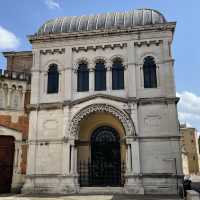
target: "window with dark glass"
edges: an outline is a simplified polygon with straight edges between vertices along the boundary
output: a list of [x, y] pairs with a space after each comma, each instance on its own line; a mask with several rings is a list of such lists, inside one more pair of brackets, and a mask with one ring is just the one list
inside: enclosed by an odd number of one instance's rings
[[124, 89], [124, 67], [122, 63], [121, 59], [118, 59], [114, 60], [112, 68], [112, 88], [113, 90], [117, 90]]
[[99, 61], [96, 63], [95, 70], [95, 90], [98, 91], [106, 90], [106, 70], [105, 65], [103, 61]]
[[58, 69], [56, 64], [53, 64], [49, 66], [48, 75], [47, 93], [51, 94], [52, 93], [58, 93], [59, 81], [59, 74]]
[[147, 56], [144, 60], [143, 70], [144, 78], [144, 88], [157, 88], [157, 81], [156, 68], [156, 64], [154, 58], [150, 56]]
[[77, 75], [77, 88], [78, 92], [84, 91], [88, 91], [89, 89], [89, 70], [86, 63], [80, 63], [78, 68]]

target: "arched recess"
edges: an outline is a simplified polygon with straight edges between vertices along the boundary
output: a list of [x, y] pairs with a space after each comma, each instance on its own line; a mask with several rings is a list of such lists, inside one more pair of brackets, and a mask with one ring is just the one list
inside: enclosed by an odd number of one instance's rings
[[118, 118], [122, 125], [125, 131], [125, 135], [128, 136], [132, 136], [136, 135], [135, 128], [133, 123], [130, 117], [126, 112], [115, 107], [111, 105], [107, 104], [93, 104], [86, 107], [81, 110], [72, 118], [70, 127], [69, 131], [71, 132], [69, 134], [76, 139], [78, 139], [80, 127], [80, 124], [81, 120], [82, 120], [90, 114], [97, 112], [104, 112], [112, 114], [114, 117]]

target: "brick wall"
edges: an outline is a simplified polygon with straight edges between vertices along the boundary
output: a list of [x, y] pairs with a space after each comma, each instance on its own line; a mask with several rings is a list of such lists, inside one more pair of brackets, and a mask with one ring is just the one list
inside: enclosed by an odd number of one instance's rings
[[[17, 122], [15, 123], [11, 121], [11, 116], [7, 115], [0, 115], [0, 125], [4, 126], [5, 127], [13, 129], [21, 132], [22, 133], [22, 137], [24, 141], [28, 139], [28, 131], [29, 121], [27, 116], [21, 116], [19, 117]], [[27, 154], [27, 144], [22, 144], [22, 160], [20, 164], [21, 166], [21, 170], [22, 174], [25, 174], [26, 172]]]
[[33, 58], [32, 56], [32, 52], [26, 51], [22, 52], [5, 52], [3, 53], [4, 55], [7, 59], [7, 70], [12, 71], [29, 72], [32, 66], [32, 62]]

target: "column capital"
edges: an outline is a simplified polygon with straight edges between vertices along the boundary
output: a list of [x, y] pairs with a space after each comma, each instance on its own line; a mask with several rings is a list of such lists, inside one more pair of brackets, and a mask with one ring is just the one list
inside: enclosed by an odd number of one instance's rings
[[95, 67], [93, 62], [89, 62], [88, 64], [88, 68], [90, 72], [94, 71]]

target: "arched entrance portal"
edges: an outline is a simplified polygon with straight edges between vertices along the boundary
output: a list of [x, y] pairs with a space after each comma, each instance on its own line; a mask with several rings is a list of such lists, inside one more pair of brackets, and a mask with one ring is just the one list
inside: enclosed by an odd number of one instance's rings
[[112, 128], [107, 126], [103, 126], [98, 128], [97, 128], [93, 133], [91, 137], [91, 185], [96, 186], [120, 186], [121, 184], [121, 166], [120, 145], [120, 141], [119, 136], [115, 129]]
[[126, 145], [123, 139], [125, 134], [124, 129], [122, 125], [118, 119], [110, 113], [101, 112], [97, 112], [91, 114], [85, 118], [80, 122], [79, 136], [79, 140], [77, 140], [76, 146], [78, 151], [77, 154], [77, 161], [78, 167], [79, 183], [81, 187], [92, 187], [97, 186], [101, 187], [108, 186], [124, 186], [126, 151]]
[[0, 136], [0, 193], [6, 193], [10, 192], [11, 188], [13, 171], [14, 149], [15, 150], [14, 138], [10, 136]]

